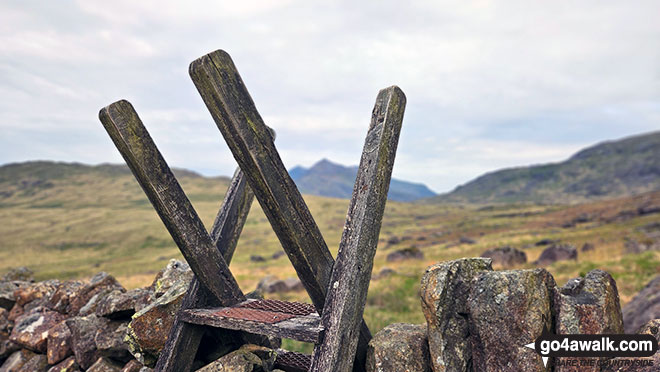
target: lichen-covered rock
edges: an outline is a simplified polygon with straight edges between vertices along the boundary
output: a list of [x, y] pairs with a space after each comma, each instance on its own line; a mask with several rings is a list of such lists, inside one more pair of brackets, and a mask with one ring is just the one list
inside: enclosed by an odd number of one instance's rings
[[245, 345], [238, 350], [232, 352], [201, 368], [196, 372], [243, 372], [272, 371], [276, 353], [272, 350], [253, 345]]
[[635, 333], [639, 328], [650, 320], [660, 318], [660, 275], [658, 275], [647, 284], [622, 310], [625, 330], [626, 333]]
[[541, 266], [546, 266], [558, 261], [565, 260], [577, 260], [577, 250], [575, 246], [570, 244], [566, 244], [556, 243], [545, 249], [541, 254], [535, 263]]
[[103, 316], [112, 319], [130, 319], [132, 315], [136, 312], [136, 308], [140, 306], [140, 304], [148, 302], [151, 292], [144, 288], [138, 288], [128, 291], [114, 290], [102, 298], [100, 300], [96, 309], [96, 315]]
[[[563, 287], [555, 289], [555, 332], [559, 334], [612, 334], [623, 333], [623, 322], [616, 283], [609, 274], [601, 270], [593, 270], [583, 278], [572, 279]], [[595, 372], [600, 371], [600, 367], [597, 363], [592, 366], [584, 366], [560, 365], [554, 369], [558, 372], [578, 371]]]
[[[601, 371], [604, 372], [657, 372], [660, 367], [660, 352], [656, 352], [652, 357], [640, 357], [632, 358], [628, 357], [624, 358], [614, 358], [607, 361], [606, 362]], [[637, 333], [642, 334], [650, 334], [654, 336], [659, 343], [660, 341], [660, 318], [651, 320], [640, 328]]]
[[97, 274], [80, 290], [78, 295], [71, 300], [69, 313], [83, 316], [95, 313], [97, 305], [103, 297], [114, 290], [126, 291], [117, 281], [114, 277], [104, 272], [102, 272]]
[[71, 303], [76, 297], [80, 296], [81, 292], [85, 285], [82, 281], [67, 281], [59, 284], [55, 291], [45, 304], [46, 307], [64, 314], [68, 314], [72, 312], [72, 308]]
[[47, 342], [49, 330], [66, 318], [60, 313], [42, 308], [36, 308], [18, 318], [10, 336], [11, 341], [24, 347], [31, 350], [42, 353], [46, 353]]
[[72, 356], [55, 365], [48, 370], [48, 372], [76, 372], [80, 371], [79, 367], [75, 359], [76, 358]]
[[46, 356], [41, 354], [34, 354], [17, 372], [46, 372], [48, 364]]
[[95, 337], [98, 331], [105, 328], [109, 320], [95, 315], [91, 315], [83, 317], [74, 317], [65, 321], [71, 332], [71, 346], [75, 356], [76, 360], [82, 369], [87, 369], [101, 356], [96, 346]]
[[34, 280], [34, 274], [31, 270], [26, 267], [18, 267], [11, 270], [4, 275], [0, 280], [1, 281], [21, 281], [30, 282]]
[[420, 292], [423, 312], [427, 321], [429, 345], [432, 365], [435, 372], [454, 371], [467, 371], [471, 357], [470, 344], [468, 339], [469, 329], [467, 318], [468, 311], [467, 302], [472, 280], [479, 272], [492, 270], [490, 258], [470, 258], [445, 262], [433, 265], [427, 268], [421, 282]]
[[130, 354], [128, 350], [128, 346], [125, 340], [127, 333], [127, 322], [119, 321], [112, 321], [107, 323], [105, 327], [97, 331], [95, 337], [95, 343], [100, 355], [122, 361], [128, 361], [130, 358]]
[[31, 283], [24, 281], [8, 281], [6, 282], [0, 281], [0, 307], [10, 311], [16, 302], [16, 298], [14, 294], [18, 289], [29, 286]]
[[180, 276], [181, 280], [169, 283], [175, 272], [182, 271], [180, 264], [174, 265], [172, 261], [167, 266], [172, 270], [165, 270], [160, 279], [155, 282], [157, 289], [168, 284], [169, 289], [150, 304], [133, 315], [128, 327], [128, 331], [126, 339], [131, 354], [139, 361], [145, 365], [150, 366], [154, 365], [165, 343], [170, 330], [173, 324], [176, 313], [179, 309], [192, 277], [184, 275]]
[[152, 293], [151, 302], [159, 298], [169, 291], [173, 287], [178, 287], [182, 283], [188, 283], [192, 280], [193, 274], [187, 263], [175, 259], [171, 259], [166, 267], [158, 273], [149, 289]]
[[410, 372], [422, 372], [431, 371], [429, 349], [427, 338], [426, 326], [422, 324], [418, 325], [399, 323], [389, 325], [377, 333], [369, 343], [367, 354], [367, 372], [387, 372], [391, 371]]
[[497, 266], [508, 268], [526, 263], [527, 259], [526, 253], [520, 250], [507, 246], [503, 247], [499, 247], [485, 251], [481, 256], [492, 259], [492, 265]]
[[544, 269], [532, 270], [492, 271], [481, 271], [473, 281], [473, 285], [468, 298], [469, 323], [473, 370], [483, 372], [546, 371], [539, 355], [524, 346], [535, 341], [545, 327], [551, 330], [553, 292], [555, 285], [554, 278]]
[[127, 363], [125, 365], [122, 369], [121, 372], [140, 372], [140, 371], [143, 366], [143, 365], [136, 360], [132, 359]]
[[0, 372], [17, 372], [36, 354], [28, 350], [23, 349], [15, 352], [8, 357], [5, 361], [0, 368]]
[[121, 372], [122, 366], [111, 360], [107, 358], [102, 357], [97, 360], [86, 372]]
[[73, 354], [71, 346], [71, 333], [65, 321], [62, 321], [48, 331], [47, 344], [47, 356], [48, 364], [53, 365], [58, 363]]

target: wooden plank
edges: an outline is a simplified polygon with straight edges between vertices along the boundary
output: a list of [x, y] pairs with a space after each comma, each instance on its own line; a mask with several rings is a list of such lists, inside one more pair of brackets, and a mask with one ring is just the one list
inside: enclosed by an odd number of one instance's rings
[[228, 54], [223, 51], [217, 51], [192, 62], [190, 69], [191, 77], [240, 167], [244, 172], [255, 195], [317, 309], [322, 310], [327, 286], [334, 261], [318, 228], [293, 181], [286, 170], [275, 148], [271, 135], [259, 114], [236, 69]]
[[181, 312], [181, 318], [188, 323], [243, 331], [251, 333], [291, 339], [306, 342], [315, 343], [319, 341], [319, 337], [321, 330], [319, 326], [320, 318], [317, 314], [302, 316], [298, 316], [276, 323], [265, 323], [240, 319], [218, 316], [216, 313], [226, 308], [201, 309], [195, 309], [185, 310]]
[[121, 100], [102, 109], [99, 114], [100, 120], [127, 163], [199, 281], [225, 306], [230, 306], [245, 299], [235, 279], [232, 275], [222, 255], [217, 249], [199, 217], [163, 158], [131, 104], [127, 101]]
[[388, 192], [406, 101], [405, 94], [395, 86], [380, 91], [375, 104], [358, 171], [337, 257], [331, 279], [331, 283], [323, 311], [321, 324], [324, 329], [324, 341], [314, 349], [310, 371], [320, 372], [329, 371], [351, 371], [357, 347], [359, 327], [366, 302], [371, 273]]
[[[218, 50], [192, 62], [189, 69], [190, 75], [218, 127], [240, 167], [244, 172], [252, 189], [317, 310], [322, 311], [334, 261], [317, 226], [293, 181], [286, 170], [273, 143], [272, 137], [258, 112], [230, 56], [222, 50]], [[366, 324], [363, 320], [360, 333], [358, 359], [354, 365], [354, 371], [363, 371], [366, 361], [364, 357], [371, 335]]]
[[[249, 187], [242, 172], [238, 168], [232, 179], [211, 230], [211, 236], [217, 249], [223, 256], [226, 262], [230, 263], [243, 227], [247, 218], [254, 196]], [[166, 344], [161, 352], [155, 368], [156, 372], [185, 372], [190, 371], [204, 331], [204, 327], [184, 322], [177, 313], [175, 321], [170, 331]], [[195, 276], [182, 302], [181, 310], [207, 307], [220, 306], [217, 300], [210, 296], [207, 290], [199, 284]]]

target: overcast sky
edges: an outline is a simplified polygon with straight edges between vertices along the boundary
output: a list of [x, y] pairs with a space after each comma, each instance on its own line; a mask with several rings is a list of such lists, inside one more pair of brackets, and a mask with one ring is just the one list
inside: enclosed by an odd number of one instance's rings
[[348, 165], [357, 164], [378, 89], [397, 84], [406, 93], [408, 101], [394, 174], [397, 178], [424, 183], [437, 192], [447, 191], [485, 172], [506, 167], [564, 160], [585, 145], [660, 129], [660, 1], [439, 1], [417, 2], [387, 1], [208, 1], [54, 1], [4, 0], [0, 5], [0, 164], [25, 160], [46, 159], [90, 163], [123, 162], [97, 118], [98, 109], [124, 97], [133, 103], [170, 166], [191, 168], [207, 175], [231, 175], [236, 163], [188, 77], [188, 64], [193, 60], [218, 48], [231, 54], [264, 120], [278, 132], [276, 144], [287, 167], [311, 165], [323, 157]]

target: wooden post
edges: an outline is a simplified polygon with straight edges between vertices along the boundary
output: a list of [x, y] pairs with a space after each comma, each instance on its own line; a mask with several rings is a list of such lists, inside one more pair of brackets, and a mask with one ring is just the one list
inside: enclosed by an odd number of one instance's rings
[[205, 227], [151, 138], [131, 104], [127, 101], [121, 100], [102, 109], [99, 114], [100, 120], [122, 155], [187, 261], [203, 286], [209, 290], [224, 307], [246, 300], [222, 255], [215, 246]]
[[[203, 334], [205, 327], [184, 322], [180, 318], [182, 310], [219, 306], [218, 301], [213, 298], [199, 282], [195, 276], [187, 292], [168, 337], [166, 344], [161, 352], [155, 368], [156, 372], [188, 372], [191, 368]], [[243, 173], [237, 168], [215, 220], [210, 234], [218, 251], [222, 254], [226, 262], [230, 263], [243, 227], [248, 215], [254, 196], [247, 184]], [[236, 334], [238, 332], [218, 329], [213, 329], [212, 332], [222, 332], [226, 334]]]
[[324, 341], [314, 349], [310, 371], [318, 372], [331, 371], [350, 371], [353, 364], [353, 356], [356, 352], [359, 328], [366, 301], [377, 243], [389, 187], [406, 101], [405, 96], [398, 87], [390, 87], [379, 92], [373, 112], [358, 171], [337, 257], [332, 274], [331, 282], [322, 315], [321, 324], [324, 329]]
[[[300, 193], [285, 168], [274, 145], [272, 138], [229, 55], [221, 49], [192, 62], [189, 69], [191, 77], [218, 127], [240, 167], [245, 174], [252, 189], [317, 310], [322, 312], [334, 261], [320, 232]], [[365, 363], [366, 348], [371, 336], [365, 322], [362, 322], [360, 342], [360, 350], [357, 354], [358, 360], [355, 364], [356, 370], [363, 370]]]

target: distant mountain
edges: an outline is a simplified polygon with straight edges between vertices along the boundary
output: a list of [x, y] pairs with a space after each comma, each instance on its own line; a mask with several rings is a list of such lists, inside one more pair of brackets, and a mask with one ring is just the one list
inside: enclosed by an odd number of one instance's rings
[[652, 132], [614, 141], [604, 142], [580, 151], [564, 162], [500, 170], [480, 176], [474, 180], [456, 188], [452, 192], [436, 196], [432, 200], [436, 202], [452, 202], [487, 203], [510, 202], [573, 203], [592, 200], [628, 196], [650, 191], [660, 190], [660, 132]]
[[[341, 198], [350, 198], [352, 194], [354, 184], [357, 174], [358, 167], [349, 167], [334, 163], [324, 158], [309, 168], [297, 166], [288, 171], [302, 193], [323, 196]], [[413, 201], [418, 199], [431, 197], [437, 195], [423, 184], [412, 183], [395, 179], [391, 179], [388, 198], [397, 201]]]

